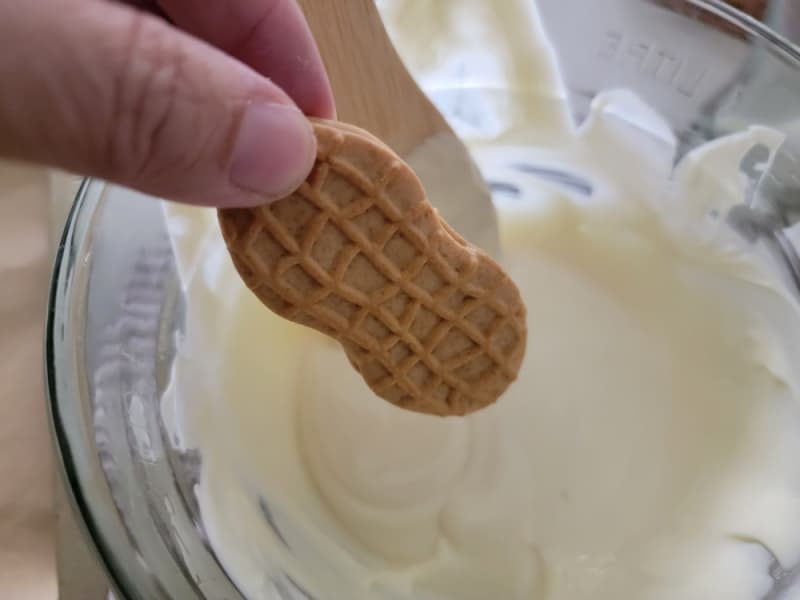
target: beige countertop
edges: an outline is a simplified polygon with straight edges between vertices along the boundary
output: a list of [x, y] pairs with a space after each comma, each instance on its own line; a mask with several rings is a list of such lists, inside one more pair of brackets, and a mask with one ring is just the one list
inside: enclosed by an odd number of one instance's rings
[[78, 183], [77, 178], [17, 164], [0, 161], [0, 482], [0, 597], [18, 600], [99, 600], [107, 595], [104, 578], [81, 535], [56, 468], [50, 436], [44, 390], [42, 365], [44, 320], [49, 279], [58, 237]]

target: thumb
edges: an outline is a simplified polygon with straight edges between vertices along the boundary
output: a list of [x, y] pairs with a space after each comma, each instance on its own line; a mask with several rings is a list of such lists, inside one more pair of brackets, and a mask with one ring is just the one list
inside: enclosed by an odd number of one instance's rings
[[254, 205], [290, 192], [300, 184], [312, 167], [316, 145], [309, 122], [280, 88], [233, 58], [157, 18], [115, 3], [100, 1], [41, 0], [28, 3], [0, 0], [0, 38], [8, 52], [0, 52], [0, 156], [39, 162], [115, 182], [152, 194], [183, 202], [224, 207]]

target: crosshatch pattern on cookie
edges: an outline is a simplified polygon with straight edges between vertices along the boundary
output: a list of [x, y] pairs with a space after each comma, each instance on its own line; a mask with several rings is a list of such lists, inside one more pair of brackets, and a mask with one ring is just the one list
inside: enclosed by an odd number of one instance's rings
[[404, 163], [376, 143], [354, 132], [317, 125], [318, 158], [310, 177], [294, 194], [267, 206], [221, 212], [221, 225], [234, 261], [245, 282], [266, 305], [284, 317], [319, 330], [340, 340], [351, 362], [376, 394], [404, 408], [435, 414], [465, 414], [492, 403], [516, 377], [525, 346], [525, 310], [515, 285], [487, 256], [465, 242], [437, 216], [416, 179]]

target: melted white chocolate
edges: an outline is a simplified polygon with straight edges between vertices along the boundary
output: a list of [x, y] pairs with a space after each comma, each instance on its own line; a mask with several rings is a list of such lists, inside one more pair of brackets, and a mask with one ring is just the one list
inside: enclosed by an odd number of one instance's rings
[[211, 211], [167, 206], [188, 300], [187, 326], [164, 405], [164, 416], [183, 446], [201, 450], [203, 461], [198, 497], [208, 537], [225, 569], [249, 599], [275, 598], [273, 579], [284, 573], [315, 598], [366, 600], [761, 600], [770, 588], [773, 561], [789, 568], [800, 560], [800, 390], [793, 365], [800, 364], [800, 312], [779, 272], [710, 213], [744, 200], [749, 185], [738, 166], [755, 144], [774, 151], [783, 139], [762, 127], [712, 143], [690, 154], [673, 173], [674, 138], [660, 118], [628, 92], [612, 92], [596, 98], [588, 121], [575, 132], [548, 110], [525, 112], [551, 133], [538, 138], [562, 141], [544, 146], [509, 138], [514, 147], [475, 146], [483, 163], [503, 168], [509, 156], [582, 174], [594, 189], [590, 196], [569, 193], [562, 185], [520, 183], [522, 197], [498, 204], [505, 266], [517, 282], [528, 308], [529, 342], [520, 378], [494, 406], [467, 418], [442, 419], [403, 411], [373, 396], [334, 342], [273, 316], [244, 288], [229, 261]]

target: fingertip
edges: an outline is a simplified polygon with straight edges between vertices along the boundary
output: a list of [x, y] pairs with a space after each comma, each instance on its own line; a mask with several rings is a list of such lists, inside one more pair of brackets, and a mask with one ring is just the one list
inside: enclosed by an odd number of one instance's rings
[[318, 92], [316, 97], [312, 99], [309, 105], [309, 110], [305, 111], [307, 115], [322, 118], [335, 120], [337, 117], [335, 102], [330, 86], [322, 86]]
[[[311, 124], [297, 108], [288, 105], [268, 103], [251, 103], [245, 109], [234, 143], [229, 173], [231, 184], [248, 193], [242, 195], [240, 202], [248, 204], [268, 202], [286, 196], [299, 187], [309, 174], [314, 164], [316, 153], [316, 141]], [[254, 200], [260, 196], [260, 202]]]

